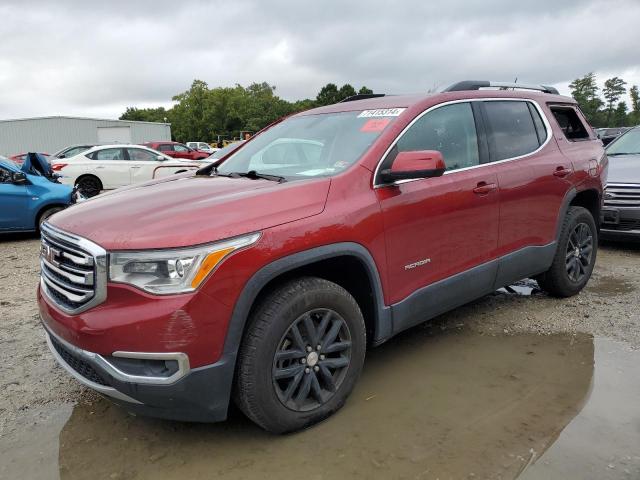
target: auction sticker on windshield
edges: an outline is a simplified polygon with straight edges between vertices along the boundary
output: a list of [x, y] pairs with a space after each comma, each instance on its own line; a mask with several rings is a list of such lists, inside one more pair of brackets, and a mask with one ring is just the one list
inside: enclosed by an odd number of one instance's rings
[[388, 117], [399, 116], [407, 108], [389, 108], [385, 109], [363, 110], [358, 116], [358, 118], [381, 117]]

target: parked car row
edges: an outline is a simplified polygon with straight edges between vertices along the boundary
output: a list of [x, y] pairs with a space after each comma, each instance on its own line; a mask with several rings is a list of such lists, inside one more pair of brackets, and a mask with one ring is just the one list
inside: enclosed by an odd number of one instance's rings
[[[166, 155], [175, 158], [184, 158], [194, 160], [204, 159], [220, 149], [214, 148], [204, 142], [189, 142], [185, 145], [178, 142], [166, 141], [162, 142], [145, 142], [143, 145], [162, 152]], [[40, 152], [40, 154], [48, 158], [70, 158], [99, 144], [89, 144], [76, 144], [64, 148], [51, 155], [47, 153]], [[27, 153], [19, 153], [7, 157], [18, 165], [22, 165]]]
[[104, 190], [109, 190], [125, 186], [192, 170], [197, 170], [208, 163], [202, 161], [173, 158], [162, 152], [140, 145], [129, 145], [115, 144], [92, 147], [74, 156], [67, 158], [54, 159], [51, 164], [52, 169], [60, 175], [60, 181], [65, 184], [76, 187], [87, 197], [92, 197]]
[[[62, 183], [77, 187], [85, 197], [92, 197], [104, 190], [109, 190], [136, 183], [200, 168], [205, 164], [216, 160], [237, 148], [243, 142], [237, 142], [222, 149], [214, 149], [204, 142], [188, 142], [200, 148], [197, 150], [177, 142], [169, 141], [147, 142], [143, 145], [123, 144], [103, 145], [81, 144], [69, 146], [51, 155], [43, 153], [39, 154], [41, 158], [46, 159]], [[18, 166], [22, 165], [28, 154], [24, 153], [9, 158]]]

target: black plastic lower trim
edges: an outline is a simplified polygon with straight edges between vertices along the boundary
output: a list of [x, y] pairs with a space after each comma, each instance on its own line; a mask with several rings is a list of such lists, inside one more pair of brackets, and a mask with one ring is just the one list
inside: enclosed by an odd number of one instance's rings
[[419, 289], [403, 300], [391, 306], [393, 320], [394, 334], [428, 320], [455, 308], [475, 300], [515, 281], [542, 273], [550, 267], [554, 257], [557, 243], [553, 242], [544, 246], [534, 246], [526, 247], [494, 260], [485, 263]]

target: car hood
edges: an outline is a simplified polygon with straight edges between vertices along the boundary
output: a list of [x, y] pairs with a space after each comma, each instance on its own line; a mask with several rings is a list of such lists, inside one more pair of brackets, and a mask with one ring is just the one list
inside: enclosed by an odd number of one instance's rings
[[86, 238], [109, 250], [144, 249], [178, 247], [206, 243], [255, 231], [294, 221], [321, 213], [324, 209], [331, 179], [323, 178], [281, 183], [260, 179], [199, 176], [186, 174], [126, 188], [95, 197], [55, 216], [51, 222], [53, 226]]
[[610, 183], [640, 183], [640, 154], [636, 154], [634, 155], [623, 155], [609, 156], [608, 169], [608, 176], [607, 181]]

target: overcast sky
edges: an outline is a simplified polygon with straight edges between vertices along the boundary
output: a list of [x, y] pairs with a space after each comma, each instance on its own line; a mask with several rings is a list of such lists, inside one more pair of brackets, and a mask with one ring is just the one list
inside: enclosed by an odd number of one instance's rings
[[188, 88], [195, 77], [214, 87], [265, 81], [276, 86], [279, 96], [291, 100], [315, 96], [320, 87], [329, 82], [371, 87], [375, 92], [406, 93], [441, 88], [461, 79], [486, 79], [553, 84], [566, 94], [570, 80], [595, 70], [600, 82], [613, 75], [621, 76], [630, 84], [640, 84], [640, 0], [577, 1], [559, 0], [406, 1], [284, 0], [253, 1], [75, 0], [38, 1], [0, 0], [0, 119], [47, 115], [72, 115], [117, 118], [127, 106], [170, 106], [170, 97]]

